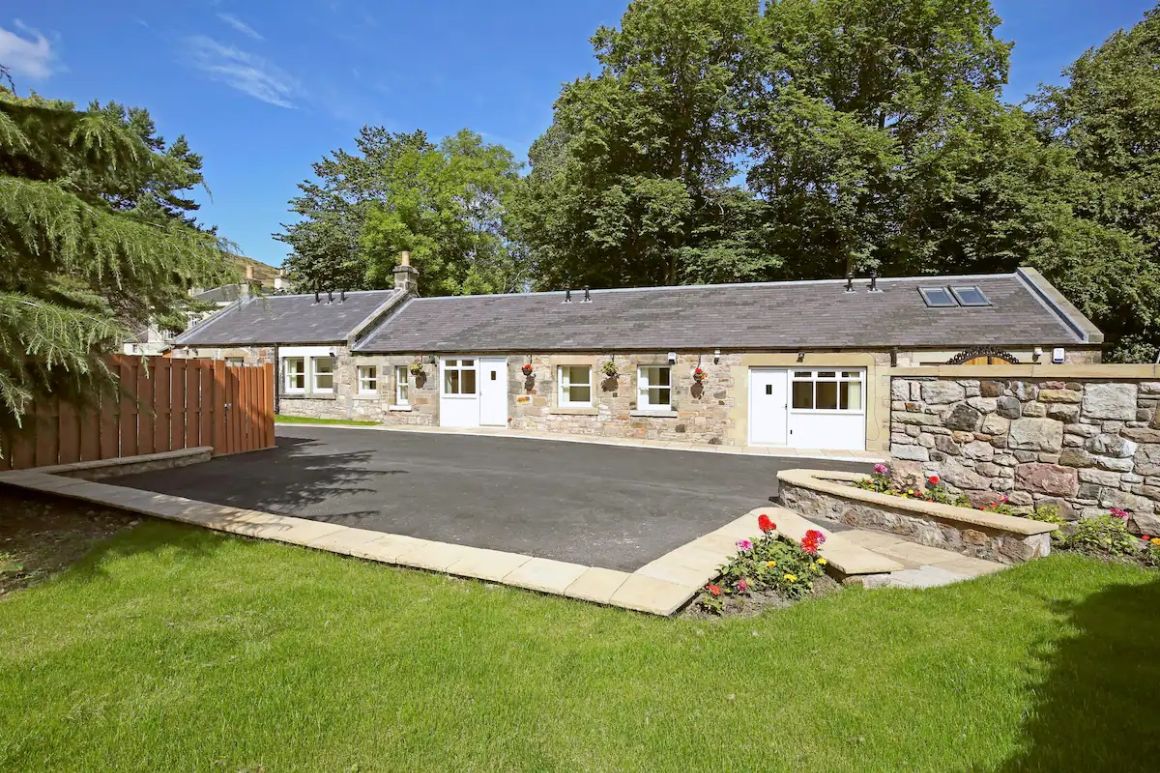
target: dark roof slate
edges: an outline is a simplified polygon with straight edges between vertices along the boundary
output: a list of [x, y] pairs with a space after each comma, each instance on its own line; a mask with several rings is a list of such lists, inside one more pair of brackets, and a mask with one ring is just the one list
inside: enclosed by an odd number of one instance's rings
[[[846, 293], [843, 280], [669, 287], [591, 291], [591, 303], [582, 302], [583, 292], [573, 291], [571, 303], [563, 303], [563, 292], [410, 299], [354, 347], [359, 352], [442, 352], [721, 349], [748, 350], [815, 348], [945, 347], [1037, 345], [1070, 345], [1085, 341], [1021, 274], [964, 277], [928, 277], [879, 279], [880, 292], [868, 292], [868, 280], [857, 279], [854, 293]], [[978, 285], [993, 305], [980, 307], [927, 308], [918, 290], [921, 286]]]
[[375, 313], [396, 294], [394, 290], [347, 292], [343, 301], [337, 292], [330, 301], [325, 293], [317, 303], [314, 295], [273, 295], [252, 297], [226, 308], [178, 336], [175, 343], [181, 346], [212, 346], [335, 343], [344, 342], [352, 332]]

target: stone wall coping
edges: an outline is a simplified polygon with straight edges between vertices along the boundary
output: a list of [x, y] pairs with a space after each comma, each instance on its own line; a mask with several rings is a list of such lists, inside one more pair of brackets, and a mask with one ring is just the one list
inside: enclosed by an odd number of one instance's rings
[[995, 531], [1001, 531], [1026, 536], [1048, 533], [1058, 529], [1055, 525], [1029, 519], [943, 504], [903, 498], [866, 490], [845, 484], [868, 479], [868, 474], [804, 469], [793, 469], [778, 472], [779, 482], [871, 504], [909, 511], [933, 519], [971, 525]]
[[944, 377], [982, 379], [1027, 378], [1050, 380], [1057, 380], [1073, 378], [1096, 379], [1160, 380], [1160, 364], [1006, 364], [1002, 365], [951, 365], [899, 367], [889, 369], [888, 374], [893, 377]]
[[42, 474], [61, 475], [66, 476], [96, 470], [111, 470], [115, 468], [162, 462], [196, 461], [203, 456], [206, 460], [213, 455], [213, 446], [202, 446], [148, 454], [37, 467], [0, 473], [0, 482], [8, 475], [15, 477], [21, 474], [31, 472]]

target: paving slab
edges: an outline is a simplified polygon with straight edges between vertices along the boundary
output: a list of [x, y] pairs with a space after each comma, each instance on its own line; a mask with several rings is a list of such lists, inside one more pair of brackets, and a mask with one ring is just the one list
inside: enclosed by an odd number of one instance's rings
[[525, 555], [487, 549], [473, 548], [446, 569], [447, 573], [495, 582], [499, 582], [512, 572], [533, 559]]
[[589, 567], [570, 563], [540, 558], [533, 558], [517, 568], [503, 578], [503, 583], [547, 593], [563, 595], [568, 587], [576, 581]]
[[634, 573], [614, 592], [610, 599], [610, 603], [617, 606], [663, 616], [671, 615], [686, 604], [699, 590], [700, 586], [691, 586], [651, 577], [644, 576]]
[[564, 595], [569, 597], [601, 604], [608, 604], [615, 593], [631, 575], [625, 572], [597, 567], [589, 567], [572, 583], [565, 588]]

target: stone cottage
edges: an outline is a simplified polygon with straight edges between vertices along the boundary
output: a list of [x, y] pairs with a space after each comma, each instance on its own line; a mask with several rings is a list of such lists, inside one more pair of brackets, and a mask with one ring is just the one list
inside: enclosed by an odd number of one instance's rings
[[890, 442], [891, 368], [961, 362], [1098, 363], [1102, 334], [1033, 269], [983, 276], [883, 278], [564, 291], [483, 296], [420, 297], [417, 273], [404, 253], [391, 290], [356, 293], [327, 293], [245, 299], [179, 336], [175, 345], [187, 354], [239, 362], [272, 361], [278, 366], [278, 408], [284, 414], [456, 427], [489, 427], [674, 441], [710, 445], [887, 450]]

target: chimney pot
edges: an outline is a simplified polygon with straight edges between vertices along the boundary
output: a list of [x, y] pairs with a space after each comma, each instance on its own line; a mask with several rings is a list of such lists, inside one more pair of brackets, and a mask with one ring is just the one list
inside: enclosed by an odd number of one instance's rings
[[410, 257], [411, 253], [407, 250], [403, 250], [400, 254], [400, 266], [410, 266]]
[[247, 265], [245, 268], [245, 278], [251, 282], [254, 278], [254, 267], [251, 265]]
[[333, 294], [333, 290], [327, 292], [328, 299], [328, 303], [333, 303], [334, 298]]
[[583, 289], [584, 289], [584, 302], [586, 303], [591, 302], [589, 286], [585, 285]]
[[564, 303], [571, 303], [571, 288], [567, 289], [566, 288]]

